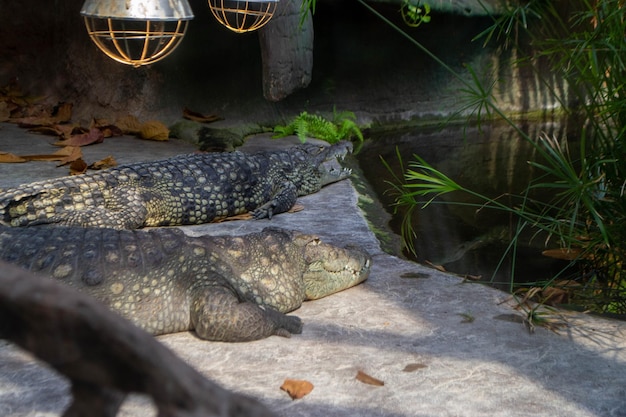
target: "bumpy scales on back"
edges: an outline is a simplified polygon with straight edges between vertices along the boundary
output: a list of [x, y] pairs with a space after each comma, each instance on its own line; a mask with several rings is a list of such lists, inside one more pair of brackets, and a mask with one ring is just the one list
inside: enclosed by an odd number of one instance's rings
[[353, 286], [365, 280], [369, 275], [371, 259], [366, 253], [355, 247], [342, 248], [323, 243], [315, 236], [274, 228], [265, 228], [262, 232], [241, 236], [212, 236], [190, 237], [175, 228], [135, 231], [94, 228], [66, 227], [17, 229], [0, 226], [0, 259], [55, 278], [95, 297], [153, 335], [193, 330], [203, 339], [222, 341], [248, 341], [275, 335], [285, 336], [301, 332], [302, 324], [298, 317], [283, 314], [299, 308], [303, 301], [320, 298]]
[[342, 142], [328, 147], [310, 144], [306, 144], [278, 151], [265, 151], [249, 154], [241, 152], [196, 154], [184, 155], [165, 160], [125, 165], [94, 173], [48, 180], [27, 184], [0, 192], [0, 225], [23, 226], [54, 223], [58, 224], [121, 229], [133, 229], [148, 226], [193, 224], [206, 223], [248, 212], [256, 218], [270, 218], [275, 214], [287, 211], [294, 205], [297, 197], [319, 191], [324, 185], [347, 178], [351, 170], [336, 167], [336, 162], [351, 150], [351, 144]]

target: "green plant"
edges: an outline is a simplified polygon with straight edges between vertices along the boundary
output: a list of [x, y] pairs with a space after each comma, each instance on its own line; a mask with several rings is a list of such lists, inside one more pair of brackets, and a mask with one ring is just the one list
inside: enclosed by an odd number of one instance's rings
[[302, 27], [309, 13], [312, 15], [315, 13], [317, 0], [302, 0], [302, 2], [300, 12], [300, 17], [299, 26]]
[[353, 112], [346, 111], [340, 112], [333, 111], [333, 120], [328, 120], [322, 116], [308, 113], [304, 111], [297, 116], [287, 125], [277, 125], [274, 129], [274, 138], [278, 138], [296, 134], [301, 142], [305, 142], [307, 137], [317, 138], [331, 143], [335, 143], [341, 140], [349, 140], [356, 137], [361, 143], [364, 139], [362, 132], [356, 123], [356, 117]]
[[[544, 288], [536, 287], [520, 289], [512, 296], [515, 302], [515, 309], [523, 313], [521, 318], [523, 323], [530, 333], [534, 333], [536, 327], [539, 326], [558, 333], [559, 329], [567, 326], [567, 321], [556, 309], [546, 305], [542, 302], [538, 303], [531, 301], [541, 296]], [[522, 295], [521, 299], [518, 295]]]
[[[484, 116], [501, 118], [515, 128], [520, 135], [536, 147], [538, 158], [528, 163], [540, 173], [520, 195], [514, 196], [512, 205], [480, 195], [460, 185], [415, 155], [401, 179], [395, 176], [392, 191], [397, 194], [396, 205], [407, 208], [409, 215], [414, 208], [440, 202], [437, 197], [454, 191], [468, 193], [479, 199], [477, 210], [497, 209], [511, 213], [519, 219], [517, 229], [506, 252], [515, 256], [522, 230], [534, 229], [534, 236], [542, 232], [547, 241], [558, 245], [563, 253], [575, 254], [567, 259], [580, 267], [583, 280], [577, 301], [582, 307], [602, 312], [626, 313], [626, 276], [623, 266], [626, 255], [626, 179], [626, 62], [624, 58], [626, 50], [626, 10], [622, 0], [579, 1], [557, 5], [541, 0], [532, 0], [513, 7], [495, 19], [493, 25], [478, 36], [488, 41], [496, 40], [509, 47], [517, 49], [519, 59], [512, 64], [531, 68], [569, 115], [581, 121], [581, 142], [574, 158], [569, 151], [567, 142], [548, 137], [530, 138], [497, 105], [492, 92], [494, 80], [485, 87], [472, 68], [468, 67], [471, 79], [466, 81], [416, 41], [411, 41], [463, 82], [467, 105], [462, 110], [479, 123]], [[564, 91], [554, 88], [548, 79], [543, 79], [539, 66], [547, 64], [551, 67], [549, 73], [566, 80], [569, 89]], [[539, 189], [552, 191], [553, 199], [549, 201], [537, 201], [529, 198], [532, 192]], [[409, 249], [413, 247], [411, 240], [415, 236], [411, 224], [405, 221], [402, 232]], [[529, 323], [540, 317], [531, 308]], [[548, 288], [558, 276], [541, 284], [541, 288]], [[406, 37], [411, 38], [382, 16], [380, 17]]]

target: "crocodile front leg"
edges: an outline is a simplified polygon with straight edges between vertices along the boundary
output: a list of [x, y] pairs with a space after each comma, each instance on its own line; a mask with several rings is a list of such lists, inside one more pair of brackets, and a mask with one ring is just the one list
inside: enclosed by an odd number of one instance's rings
[[216, 341], [235, 342], [242, 342], [262, 339], [273, 335], [288, 337], [292, 334], [299, 334], [302, 330], [301, 320], [295, 316], [288, 316], [268, 307], [263, 307], [251, 302], [241, 300], [229, 288], [212, 286], [197, 289], [191, 304], [191, 323], [197, 335], [203, 339]]
[[271, 199], [266, 203], [252, 211], [252, 214], [255, 219], [269, 218], [270, 220], [274, 214], [286, 212], [292, 208], [295, 204], [298, 196], [298, 192], [296, 186], [292, 182], [284, 181], [273, 194]]

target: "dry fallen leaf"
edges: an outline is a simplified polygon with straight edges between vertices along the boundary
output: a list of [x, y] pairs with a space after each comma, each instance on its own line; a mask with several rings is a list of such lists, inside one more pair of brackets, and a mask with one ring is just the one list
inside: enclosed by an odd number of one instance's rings
[[57, 123], [66, 123], [71, 120], [73, 104], [69, 103], [62, 102], [57, 105], [54, 110], [52, 117], [54, 117]]
[[32, 128], [40, 126], [50, 126], [61, 123], [68, 123], [71, 119], [72, 107], [72, 103], [60, 103], [51, 110], [34, 108], [28, 109], [37, 114], [35, 115], [29, 115], [19, 118], [11, 119], [12, 122], [16, 123], [21, 127], [28, 128]]
[[304, 206], [299, 204], [294, 204], [288, 211], [288, 213], [295, 213], [304, 210]]
[[556, 306], [564, 303], [569, 300], [569, 293], [561, 288], [552, 287], [548, 286], [542, 291], [543, 303], [549, 305]]
[[62, 158], [58, 159], [59, 163], [58, 166], [62, 166], [78, 159], [82, 158], [82, 152], [80, 147], [67, 146], [63, 148], [59, 151], [54, 154], [58, 154]]
[[400, 275], [401, 278], [410, 279], [423, 279], [430, 278], [429, 274], [423, 272], [419, 272], [415, 271], [416, 272], [407, 272]]
[[366, 384], [377, 386], [384, 386], [384, 382], [365, 373], [361, 371], [358, 371], [356, 377], [357, 380]]
[[239, 214], [226, 217], [222, 218], [217, 218], [213, 220], [213, 222], [218, 223], [227, 221], [244, 220], [249, 220], [253, 219], [253, 215], [251, 213], [247, 212], [245, 213]]
[[131, 115], [127, 115], [116, 121], [115, 124], [124, 134], [128, 134], [135, 135], [139, 134], [141, 129], [141, 124], [139, 120], [135, 116]]
[[561, 248], [559, 249], [549, 249], [542, 252], [542, 255], [552, 258], [571, 261], [579, 258], [582, 251], [577, 248], [565, 249], [567, 248]]
[[0, 163], [20, 163], [25, 162], [28, 160], [21, 157], [11, 153], [8, 153], [0, 152]]
[[117, 164], [117, 163], [113, 157], [114, 156], [107, 156], [107, 157], [99, 161], [97, 161], [89, 165], [89, 169], [92, 169], [97, 170], [110, 168], [118, 165]]
[[223, 119], [219, 116], [215, 115], [205, 115], [191, 110], [185, 107], [183, 110], [183, 117], [186, 119], [198, 122], [205, 123], [209, 123], [217, 121]]
[[99, 127], [100, 132], [101, 131], [105, 138], [122, 136], [124, 134], [122, 130], [118, 127], [114, 125], [105, 125], [107, 126], [103, 126]]
[[101, 143], [104, 139], [104, 135], [100, 129], [96, 128], [91, 128], [88, 132], [77, 135], [74, 135], [69, 138], [65, 140], [59, 141], [54, 143], [55, 146], [74, 146], [76, 147], [85, 146], [97, 143]]
[[58, 151], [52, 154], [21, 155], [19, 156], [29, 161], [59, 161], [59, 166], [64, 165], [82, 157], [82, 152], [79, 147], [68, 146], [58, 150]]
[[293, 400], [302, 398], [313, 390], [314, 386], [309, 381], [303, 380], [285, 379], [284, 383], [281, 385], [280, 389], [287, 392]]
[[110, 123], [107, 119], [99, 119], [93, 118], [90, 126], [90, 130], [95, 128], [101, 131], [105, 139], [106, 138], [118, 136], [122, 136], [124, 134], [123, 130], [119, 127], [115, 125]]
[[80, 159], [75, 160], [70, 163], [69, 170], [69, 174], [72, 175], [77, 175], [82, 174], [86, 172], [88, 167], [84, 160], [82, 158], [78, 158]]
[[41, 101], [44, 97], [37, 97], [29, 96], [23, 93], [16, 79], [12, 79], [8, 85], [0, 88], [0, 101], [5, 102], [11, 117], [30, 116], [34, 115], [33, 109], [37, 102]]
[[441, 272], [447, 272], [447, 270], [441, 265], [434, 264], [431, 262], [426, 260], [425, 263], [429, 266]]
[[28, 129], [29, 132], [37, 133], [45, 135], [56, 136], [60, 137], [62, 139], [69, 139], [72, 135], [77, 134], [85, 133], [86, 130], [77, 125], [73, 124], [54, 124], [56, 125], [44, 126], [38, 126]]
[[405, 366], [405, 367], [403, 370], [403, 372], [413, 372], [427, 367], [427, 365], [420, 363], [413, 363]]
[[169, 136], [169, 130], [163, 123], [159, 121], [154, 120], [146, 122], [141, 125], [140, 133], [140, 137], [144, 139], [162, 141], [168, 140]]
[[482, 275], [478, 275], [466, 274], [462, 276], [465, 280], [474, 281], [479, 281], [482, 279]]

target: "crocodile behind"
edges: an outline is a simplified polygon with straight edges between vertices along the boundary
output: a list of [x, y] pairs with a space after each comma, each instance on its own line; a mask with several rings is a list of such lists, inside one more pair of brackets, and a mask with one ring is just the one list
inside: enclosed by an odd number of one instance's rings
[[270, 218], [275, 214], [285, 212], [295, 204], [297, 197], [319, 191], [324, 185], [347, 178], [351, 171], [347, 169], [339, 169], [331, 164], [351, 151], [351, 143], [342, 142], [331, 146], [307, 144], [276, 151], [263, 151], [249, 154], [241, 152], [194, 154], [184, 155], [164, 160], [124, 165], [97, 172], [30, 183], [0, 192], [0, 225], [21, 226], [52, 224], [131, 229], [152, 226], [196, 224], [206, 223], [249, 212], [256, 218]]

